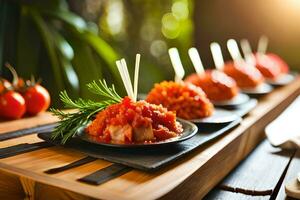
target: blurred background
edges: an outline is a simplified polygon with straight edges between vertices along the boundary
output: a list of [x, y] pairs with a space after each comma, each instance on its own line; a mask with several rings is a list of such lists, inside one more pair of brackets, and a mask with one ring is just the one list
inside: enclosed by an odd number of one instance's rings
[[285, 59], [293, 71], [300, 67], [300, 0], [254, 0], [250, 1], [234, 0], [213, 0], [209, 1], [191, 0], [165, 0], [161, 1], [143, 0], [0, 0], [0, 77], [11, 78], [8, 70], [4, 67], [4, 63], [8, 62], [13, 65], [21, 77], [28, 78], [32, 75], [43, 80], [42, 84], [49, 89], [55, 107], [60, 106], [58, 99], [59, 91], [66, 89], [72, 97], [94, 98], [85, 88], [85, 84], [92, 80], [104, 78], [110, 83], [114, 83], [120, 93], [125, 94], [115, 63], [118, 58], [125, 57], [132, 73], [136, 53], [142, 53], [139, 89], [140, 92], [147, 92], [155, 82], [173, 79], [174, 73], [167, 52], [169, 47], [178, 47], [187, 74], [193, 72], [193, 67], [188, 58], [187, 50], [192, 46], [197, 46], [204, 64], [208, 68], [214, 67], [208, 45], [214, 40], [220, 43], [226, 60], [231, 59], [225, 47], [227, 39], [232, 38], [239, 40], [243, 38], [249, 39], [253, 49], [256, 49], [258, 39], [263, 34], [269, 37], [269, 44], [268, 51], [276, 53]]

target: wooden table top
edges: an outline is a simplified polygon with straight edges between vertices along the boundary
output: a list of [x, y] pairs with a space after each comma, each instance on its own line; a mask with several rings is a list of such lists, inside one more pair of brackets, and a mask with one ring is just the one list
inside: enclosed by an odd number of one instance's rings
[[295, 179], [300, 167], [300, 150], [291, 149], [289, 150], [273, 147], [266, 139], [253, 150], [249, 156], [244, 160], [211, 191], [204, 198], [208, 200], [220, 199], [224, 200], [245, 199], [276, 199], [281, 200], [286, 198], [285, 189], [285, 184]]
[[[198, 199], [203, 197], [219, 182], [244, 158], [249, 154], [264, 137], [262, 129], [285, 109], [300, 93], [300, 79], [297, 79], [290, 85], [277, 89], [270, 94], [261, 98], [256, 108], [249, 113], [238, 127], [211, 143], [199, 148], [185, 157], [158, 171], [149, 173], [137, 170], [133, 170], [117, 178], [98, 186], [94, 186], [76, 181], [75, 180], [107, 166], [112, 164], [102, 160], [97, 160], [88, 164], [61, 173], [50, 175], [43, 173], [47, 169], [64, 165], [84, 157], [82, 153], [61, 147], [50, 147], [0, 160], [0, 199], [11, 197], [21, 194], [20, 190], [22, 189], [26, 196], [34, 196], [39, 195], [45, 197], [48, 190], [48, 197], [53, 199], [54, 191], [61, 191], [55, 193], [73, 199], [84, 199], [88, 197], [103, 199], [169, 199], [180, 198]], [[58, 120], [47, 113], [36, 117], [12, 122], [0, 122], [0, 134], [6, 132], [32, 126], [34, 124], [44, 124]], [[0, 148], [6, 147], [26, 142], [31, 143], [42, 141], [34, 134], [4, 141], [0, 143]]]

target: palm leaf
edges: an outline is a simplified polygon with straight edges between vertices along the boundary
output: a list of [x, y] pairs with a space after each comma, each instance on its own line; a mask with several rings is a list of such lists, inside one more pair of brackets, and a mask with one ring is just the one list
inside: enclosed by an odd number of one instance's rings
[[114, 78], [116, 81], [116, 85], [121, 85], [119, 74], [117, 69], [115, 65], [115, 62], [119, 57], [112, 47], [92, 31], [88, 29], [88, 27], [84, 20], [80, 17], [79, 16], [67, 11], [55, 10], [43, 10], [44, 15], [53, 16], [61, 20], [67, 25], [73, 29], [74, 29], [73, 33], [79, 38], [84, 41], [92, 47], [97, 54], [106, 64], [109, 68], [109, 71], [113, 73]]
[[86, 23], [82, 18], [75, 14], [67, 11], [61, 10], [55, 9], [57, 10], [44, 10], [46, 9], [42, 10], [42, 13], [48, 16], [54, 17], [60, 20], [76, 29], [77, 31], [82, 33], [88, 29], [88, 27]]
[[16, 65], [15, 67], [19, 74], [20, 75], [25, 78], [30, 78], [32, 74], [33, 75], [35, 76], [37, 75], [39, 56], [40, 58], [40, 51], [41, 41], [40, 36], [37, 31], [37, 30], [32, 28], [34, 24], [33, 23], [32, 18], [28, 15], [28, 11], [27, 7], [23, 6], [21, 8], [19, 29], [17, 37], [17, 60]]
[[53, 37], [48, 26], [45, 22], [41, 16], [35, 9], [32, 8], [28, 9], [28, 10], [38, 30], [41, 35], [44, 45], [46, 48], [55, 78], [58, 90], [61, 91], [65, 88], [64, 82], [63, 81], [63, 77], [61, 73], [59, 59], [56, 52], [55, 42]]
[[2, 75], [3, 58], [3, 51], [4, 43], [5, 27], [6, 15], [7, 5], [6, 7], [7, 2], [3, 1], [0, 1], [0, 75]]
[[86, 84], [90, 82], [90, 80], [93, 80], [102, 79], [102, 75], [101, 68], [102, 63], [97, 62], [91, 48], [84, 42], [79, 39], [72, 34], [68, 34], [67, 33], [66, 38], [70, 43], [74, 50], [74, 54], [75, 54], [74, 58], [72, 61], [72, 63], [76, 72], [77, 72], [80, 84], [80, 96], [87, 98], [95, 99], [95, 95], [94, 95], [86, 90]]
[[74, 57], [74, 52], [72, 47], [71, 46], [60, 33], [55, 30], [54, 27], [50, 26], [49, 29], [54, 38], [55, 42], [55, 45], [58, 51], [57, 52], [61, 68], [62, 68], [63, 74], [64, 77], [67, 82], [67, 85], [73, 96], [78, 96], [79, 92], [79, 82], [77, 74], [74, 69], [71, 62]]

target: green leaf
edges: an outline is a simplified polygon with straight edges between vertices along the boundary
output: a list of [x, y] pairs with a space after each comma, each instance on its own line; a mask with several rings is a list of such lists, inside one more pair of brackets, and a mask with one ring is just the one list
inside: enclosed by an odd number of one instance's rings
[[74, 69], [71, 62], [74, 56], [73, 48], [70, 45], [61, 34], [56, 31], [54, 27], [50, 26], [49, 25], [49, 30], [50, 30], [52, 35], [53, 35], [56, 47], [58, 50], [57, 54], [58, 54], [59, 61], [61, 65], [64, 77], [68, 84], [69, 88], [74, 96], [78, 96], [79, 88], [79, 82], [77, 74]]
[[74, 52], [72, 47], [65, 39], [65, 38], [55, 30], [53, 29], [55, 28], [52, 28], [52, 32], [55, 39], [55, 40], [57, 47], [63, 56], [69, 60], [72, 60], [74, 57]]
[[46, 48], [53, 71], [55, 78], [58, 90], [62, 90], [65, 88], [62, 75], [61, 76], [60, 63], [58, 57], [57, 58], [55, 43], [53, 36], [51, 33], [49, 28], [39, 13], [34, 9], [30, 8], [28, 10], [32, 18], [36, 25], [38, 30], [40, 33], [43, 40], [44, 45]]
[[38, 65], [40, 54], [41, 39], [39, 34], [35, 28], [33, 28], [34, 24], [31, 17], [28, 15], [28, 11], [27, 7], [23, 6], [22, 5], [21, 10], [20, 16], [19, 18], [20, 22], [17, 41], [17, 60], [16, 65], [15, 67], [19, 75], [25, 78], [30, 78], [31, 76], [32, 75], [37, 76]]
[[54, 17], [63, 21], [77, 30], [77, 31], [82, 33], [88, 29], [88, 27], [86, 23], [82, 18], [75, 14], [67, 11], [59, 10], [50, 10], [46, 9], [48, 10], [42, 10], [42, 13], [46, 15]]
[[62, 68], [64, 72], [64, 76], [67, 81], [70, 88], [68, 89], [72, 91], [73, 96], [78, 96], [79, 92], [79, 82], [78, 77], [71, 63], [67, 58], [62, 55], [59, 55]]
[[3, 61], [3, 50], [4, 44], [5, 28], [5, 21], [8, 19], [6, 18], [7, 12], [7, 5], [6, 7], [7, 2], [3, 1], [0, 1], [0, 75], [2, 75]]
[[74, 54], [75, 54], [74, 58], [72, 61], [73, 66], [78, 75], [80, 86], [80, 96], [87, 98], [95, 99], [96, 96], [90, 93], [86, 88], [86, 84], [90, 82], [90, 80], [93, 80], [102, 79], [101, 66], [102, 63], [98, 63], [93, 53], [91, 48], [83, 41], [77, 38], [72, 32], [68, 33], [65, 38], [70, 42], [70, 44], [74, 50]]
[[112, 47], [97, 35], [96, 35], [94, 30], [89, 30], [87, 25], [83, 19], [77, 15], [74, 14], [70, 12], [58, 10], [43, 10], [43, 13], [49, 16], [52, 16], [57, 18], [61, 20], [69, 26], [73, 28], [75, 30], [74, 33], [77, 34], [78, 38], [85, 41], [86, 42], [92, 47], [100, 58], [104, 60], [107, 65], [112, 73], [117, 83], [117, 85], [121, 85], [119, 73], [116, 67], [115, 62], [119, 57]]
[[32, 6], [36, 7], [37, 10], [42, 11], [40, 10], [45, 10], [45, 7], [48, 10], [57, 10], [68, 11], [69, 8], [68, 3], [66, 0], [46, 0], [42, 1], [38, 0], [32, 0]]
[[113, 48], [102, 39], [98, 36], [90, 32], [85, 32], [85, 33], [80, 35], [83, 40], [87, 42], [95, 51], [106, 63], [113, 75], [116, 81], [118, 81], [120, 80], [120, 76], [116, 66], [115, 62], [119, 57], [117, 53], [113, 50]]

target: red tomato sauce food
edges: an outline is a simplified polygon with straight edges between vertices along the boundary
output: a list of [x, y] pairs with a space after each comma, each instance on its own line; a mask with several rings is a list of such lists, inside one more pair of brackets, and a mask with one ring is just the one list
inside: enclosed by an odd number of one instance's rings
[[281, 73], [285, 74], [289, 73], [289, 67], [287, 63], [279, 56], [273, 53], [267, 53], [266, 56], [270, 57], [273, 61], [279, 65], [281, 70]]
[[225, 63], [223, 70], [227, 75], [233, 78], [236, 82], [239, 88], [252, 88], [256, 87], [261, 84], [264, 80], [263, 76], [262, 75], [259, 70], [254, 67], [254, 66], [246, 64], [245, 62], [242, 62], [238, 64], [236, 64], [233, 62], [229, 62]]
[[238, 93], [238, 88], [236, 82], [232, 78], [228, 76], [224, 73], [216, 70], [206, 70], [205, 73], [200, 74], [196, 74], [196, 73], [192, 74], [185, 79], [185, 82], [188, 82], [202, 88], [202, 89], [206, 94], [209, 99], [213, 101], [222, 101], [229, 100], [235, 97]]
[[176, 83], [172, 81], [164, 81], [158, 84], [155, 84], [154, 88], [150, 91], [146, 99], [148, 102], [159, 105], [160, 104], [168, 109], [168, 110], [175, 111], [177, 116], [184, 119], [197, 119], [207, 117], [212, 115], [214, 108], [212, 104], [209, 100], [206, 95], [201, 88], [188, 83]]
[[266, 78], [275, 80], [283, 74], [285, 74], [289, 72], [289, 68], [287, 64], [278, 56], [275, 54], [267, 53], [269, 54], [265, 54], [261, 55], [257, 54], [255, 56], [256, 67], [263, 75]]
[[144, 101], [133, 102], [129, 97], [125, 97], [121, 103], [115, 104], [108, 107], [104, 110], [98, 113], [95, 119], [86, 129], [85, 131], [89, 134], [96, 137], [98, 141], [109, 143], [121, 143], [125, 144], [136, 143], [148, 143], [160, 141], [172, 138], [180, 135], [183, 130], [182, 125], [176, 121], [176, 114], [159, 105], [155, 105]]
[[280, 66], [270, 57], [266, 55], [262, 55], [256, 54], [255, 57], [255, 63], [256, 67], [262, 74], [265, 78], [270, 79], [275, 79], [281, 75], [282, 74]]

